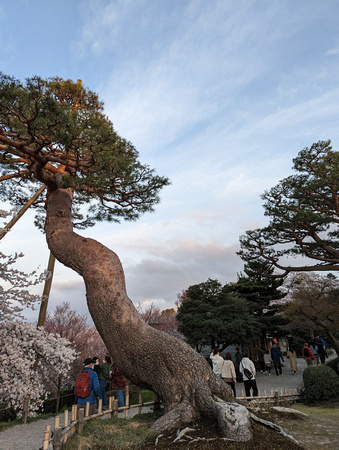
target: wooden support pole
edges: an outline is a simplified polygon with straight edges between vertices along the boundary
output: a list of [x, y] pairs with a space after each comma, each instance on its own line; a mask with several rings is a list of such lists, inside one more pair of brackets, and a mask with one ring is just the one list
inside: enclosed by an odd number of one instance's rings
[[53, 450], [61, 450], [62, 431], [62, 429], [61, 427], [57, 427], [54, 429], [53, 442]]
[[[71, 421], [72, 423], [76, 421], [77, 417], [77, 405], [73, 405], [72, 408], [72, 414]], [[71, 434], [72, 436], [75, 432], [75, 426], [72, 426], [71, 430]]]
[[82, 434], [84, 426], [84, 416], [85, 412], [84, 408], [79, 408], [78, 413], [78, 421], [77, 425], [76, 430], [78, 434]]
[[99, 399], [98, 404], [98, 413], [101, 413], [102, 411], [102, 399]]
[[111, 419], [112, 417], [112, 413], [111, 411], [113, 410], [113, 406], [114, 396], [109, 396], [108, 399], [108, 408], [110, 412], [109, 411], [108, 418]]
[[[125, 401], [125, 406], [128, 407], [129, 407], [130, 396], [129, 395], [129, 387], [127, 384], [126, 388]], [[128, 419], [129, 412], [129, 408], [125, 409], [125, 418]]]
[[[64, 415], [64, 428], [68, 427], [69, 421], [69, 411], [67, 410], [65, 410]], [[68, 434], [69, 433], [65, 433], [64, 435], [64, 439], [63, 442], [65, 443], [67, 442]]]
[[50, 433], [51, 429], [51, 425], [47, 425], [46, 428], [46, 430], [44, 434], [43, 449], [44, 450], [48, 450], [49, 444]]
[[46, 187], [44, 184], [34, 195], [30, 200], [26, 202], [26, 203], [20, 211], [14, 215], [11, 221], [7, 224], [5, 228], [0, 231], [0, 241], [15, 224], [27, 210], [35, 201], [40, 195]]
[[86, 403], [85, 412], [85, 417], [88, 417], [89, 416], [90, 404], [89, 402]]
[[118, 417], [118, 399], [114, 399], [113, 402], [113, 417]]
[[140, 388], [139, 389], [139, 402], [141, 406], [139, 406], [138, 410], [138, 414], [141, 414], [142, 412], [142, 392]]
[[55, 417], [55, 422], [54, 426], [55, 428], [59, 427], [60, 423], [60, 417], [58, 416]]

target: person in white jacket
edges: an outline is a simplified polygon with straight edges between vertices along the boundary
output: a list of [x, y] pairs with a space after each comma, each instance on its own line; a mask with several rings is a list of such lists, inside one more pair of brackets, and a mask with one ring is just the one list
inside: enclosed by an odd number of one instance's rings
[[222, 380], [228, 384], [232, 389], [234, 394], [234, 397], [236, 397], [236, 391], [235, 387], [236, 379], [236, 373], [234, 365], [232, 361], [232, 358], [230, 353], [226, 353], [225, 359], [222, 366], [222, 370], [221, 374]]
[[[251, 388], [253, 391], [253, 397], [258, 396], [258, 390], [255, 378], [256, 374], [256, 372], [254, 364], [249, 358], [249, 354], [245, 353], [243, 358], [241, 361], [239, 369], [243, 376], [246, 397], [250, 397], [251, 395]], [[251, 372], [252, 376], [252, 377], [247, 376], [245, 373], [245, 369], [249, 370]]]
[[215, 347], [210, 355], [210, 359], [212, 360], [212, 365], [213, 371], [217, 376], [221, 377], [222, 366], [224, 361], [224, 360], [219, 354], [219, 349]]

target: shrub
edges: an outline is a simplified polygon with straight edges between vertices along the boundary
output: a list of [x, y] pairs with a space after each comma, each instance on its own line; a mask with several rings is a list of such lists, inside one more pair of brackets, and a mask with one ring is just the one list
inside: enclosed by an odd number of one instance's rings
[[303, 397], [308, 401], [325, 400], [333, 398], [339, 396], [339, 379], [337, 375], [334, 370], [327, 366], [323, 365], [319, 365], [306, 368], [303, 373], [304, 389]]
[[339, 377], [339, 357], [336, 358], [331, 360], [326, 363], [326, 365], [333, 369], [337, 374]]

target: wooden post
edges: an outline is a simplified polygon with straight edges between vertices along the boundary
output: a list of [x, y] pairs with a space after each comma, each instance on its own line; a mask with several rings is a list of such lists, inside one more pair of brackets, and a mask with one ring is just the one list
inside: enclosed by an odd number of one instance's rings
[[62, 431], [62, 429], [61, 427], [57, 427], [54, 429], [53, 442], [53, 450], [61, 450]]
[[49, 440], [51, 428], [51, 425], [47, 425], [46, 428], [46, 430], [44, 434], [43, 449], [44, 450], [48, 450], [49, 444]]
[[[72, 412], [71, 417], [72, 415], [71, 420], [73, 422], [75, 422], [77, 418], [77, 405], [72, 405]], [[76, 427], [72, 426], [71, 430], [71, 434], [72, 436], [75, 432], [75, 428]]]
[[[110, 411], [114, 408], [113, 407], [114, 396], [109, 396], [108, 399], [108, 407]], [[112, 413], [111, 411], [108, 415], [108, 418], [111, 419], [112, 417]]]
[[49, 275], [49, 276], [45, 281], [40, 309], [38, 319], [37, 327], [45, 326], [44, 325], [46, 316], [49, 297], [52, 283], [55, 264], [55, 256], [50, 253], [47, 270]]
[[102, 411], [102, 399], [99, 399], [98, 404], [98, 413], [101, 413]]
[[274, 393], [274, 404], [278, 404], [278, 392], [277, 389]]
[[[69, 421], [69, 411], [67, 410], [65, 410], [64, 415], [64, 427], [65, 429], [68, 425]], [[67, 442], [68, 434], [69, 433], [65, 433], [64, 436], [64, 443], [66, 443]]]
[[78, 421], [77, 425], [76, 430], [78, 434], [82, 434], [84, 426], [84, 412], [85, 414], [84, 408], [79, 408], [78, 413]]
[[88, 417], [89, 416], [90, 404], [89, 402], [86, 403], [85, 412], [85, 417]]
[[[129, 407], [129, 399], [130, 401], [129, 394], [129, 387], [127, 384], [126, 388], [125, 403], [126, 408], [127, 407]], [[125, 417], [127, 420], [129, 413], [129, 409], [125, 409]]]
[[60, 420], [59, 416], [56, 416], [55, 419], [55, 423], [54, 427], [56, 428], [59, 427], [60, 421]]
[[142, 392], [140, 388], [139, 389], [139, 404], [140, 402], [141, 406], [139, 406], [138, 410], [138, 414], [141, 414], [142, 412]]
[[14, 215], [12, 219], [0, 233], [0, 241], [21, 217], [40, 195], [46, 187], [46, 185], [43, 185], [34, 195], [29, 201], [27, 201], [23, 208], [17, 213]]
[[118, 399], [114, 399], [113, 402], [113, 417], [118, 417]]

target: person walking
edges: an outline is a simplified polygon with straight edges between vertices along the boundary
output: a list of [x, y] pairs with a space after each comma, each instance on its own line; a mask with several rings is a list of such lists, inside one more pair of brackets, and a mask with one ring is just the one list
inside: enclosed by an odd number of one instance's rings
[[236, 373], [237, 381], [239, 382], [243, 382], [241, 374], [239, 370], [240, 363], [242, 359], [242, 356], [240, 352], [239, 347], [236, 347], [235, 350], [236, 350], [235, 355], [235, 362], [234, 364]]
[[282, 375], [282, 369], [280, 359], [283, 363], [284, 361], [284, 359], [278, 344], [274, 344], [272, 348], [271, 349], [271, 355], [273, 362], [275, 370], [277, 376]]
[[269, 376], [270, 374], [271, 376], [271, 370], [272, 364], [273, 362], [270, 354], [268, 350], [266, 350], [264, 355], [265, 369]]
[[289, 360], [290, 369], [291, 369], [293, 373], [296, 373], [298, 369], [297, 366], [297, 356], [296, 351], [294, 347], [290, 347], [289, 351], [287, 353], [287, 357]]
[[316, 338], [316, 342], [318, 349], [318, 353], [320, 360], [322, 364], [325, 364], [325, 358], [327, 357], [326, 348], [326, 344], [324, 340], [318, 335]]
[[220, 356], [218, 348], [214, 348], [211, 353], [210, 356], [211, 361], [212, 359], [212, 365], [213, 371], [217, 376], [221, 377], [222, 366], [224, 362], [224, 359]]
[[236, 379], [236, 374], [234, 365], [232, 361], [232, 358], [230, 353], [226, 353], [225, 359], [223, 362], [221, 374], [222, 380], [228, 384], [232, 389], [234, 396], [235, 398], [236, 396], [236, 391], [235, 387]]
[[302, 351], [302, 356], [305, 360], [307, 364], [308, 367], [312, 365], [315, 358], [311, 349], [309, 348], [308, 343], [305, 343], [303, 348]]
[[264, 373], [265, 371], [265, 363], [264, 359], [265, 351], [263, 348], [260, 348], [258, 352], [258, 360], [260, 368], [261, 373]]
[[95, 412], [97, 399], [102, 399], [101, 390], [97, 373], [93, 369], [94, 361], [90, 358], [86, 358], [83, 363], [84, 367], [83, 370], [77, 377], [74, 390], [75, 395], [75, 399], [77, 402], [78, 407], [85, 407], [88, 401], [90, 405], [89, 410], [89, 415], [93, 415]]
[[103, 362], [99, 367], [99, 381], [101, 389], [102, 397], [103, 402], [102, 403], [103, 408], [107, 408], [108, 405], [107, 400], [106, 390], [109, 378], [110, 372], [111, 359], [109, 356], [105, 356], [105, 358]]
[[253, 397], [258, 396], [258, 390], [255, 378], [256, 376], [256, 370], [254, 364], [249, 358], [249, 354], [246, 352], [243, 357], [240, 364], [239, 369], [242, 375], [244, 382], [246, 397], [250, 397], [251, 395], [251, 388], [253, 391]]
[[310, 344], [309, 348], [311, 349], [314, 356], [315, 357], [314, 362], [317, 366], [319, 363], [318, 346], [315, 342], [315, 341], [311, 344]]

